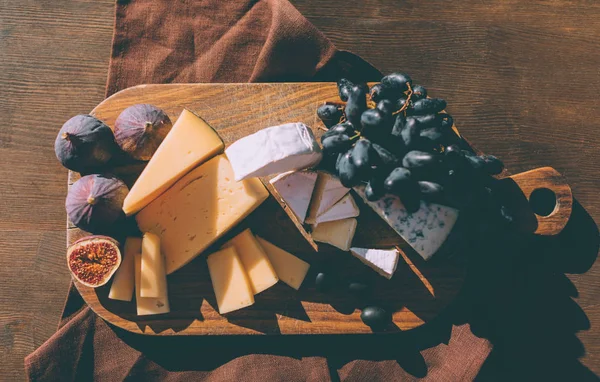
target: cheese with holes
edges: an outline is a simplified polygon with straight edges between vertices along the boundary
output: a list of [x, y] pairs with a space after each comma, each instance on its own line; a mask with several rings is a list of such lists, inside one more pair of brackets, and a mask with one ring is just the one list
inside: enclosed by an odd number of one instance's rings
[[134, 255], [141, 253], [141, 247], [142, 239], [137, 237], [127, 237], [125, 242], [123, 258], [120, 266], [114, 275], [113, 280], [109, 294], [110, 299], [125, 301], [132, 301], [134, 290], [135, 272]]
[[134, 256], [135, 268], [135, 279], [136, 301], [137, 315], [149, 315], [169, 313], [170, 311], [168, 296], [161, 297], [157, 298], [153, 297], [140, 297], [141, 285], [141, 281], [144, 276], [141, 270], [142, 257], [141, 253]]
[[311, 200], [308, 217], [305, 222], [312, 224], [316, 224], [316, 218], [324, 213], [328, 210], [346, 195], [351, 190], [343, 186], [338, 178], [330, 174], [322, 172], [318, 172], [318, 177]]
[[224, 144], [214, 129], [203, 120], [185, 108], [132, 187], [124, 201], [123, 210], [127, 216], [137, 212], [154, 200], [194, 167], [212, 157], [223, 150]]
[[317, 173], [310, 171], [293, 171], [281, 174], [270, 180], [270, 182], [286, 205], [291, 209], [300, 222], [304, 223], [306, 217], [317, 178]]
[[147, 297], [165, 298], [167, 295], [167, 281], [165, 267], [165, 261], [160, 249], [160, 240], [158, 236], [152, 233], [145, 233], [142, 242], [142, 247], [141, 268], [142, 276], [140, 288], [140, 297]]
[[312, 232], [312, 238], [316, 241], [326, 243], [334, 246], [342, 250], [347, 251], [350, 249], [357, 225], [357, 220], [353, 218], [346, 219], [322, 223], [315, 227]]
[[353, 187], [358, 195], [406, 241], [418, 254], [426, 260], [430, 259], [442, 245], [450, 233], [458, 218], [459, 213], [456, 209], [438, 204], [421, 201], [419, 210], [414, 213], [408, 213], [404, 207], [399, 197], [392, 195], [385, 195], [379, 200], [372, 202], [367, 200], [364, 191], [364, 186]]
[[321, 149], [310, 128], [302, 123], [289, 123], [263, 129], [253, 134], [240, 139], [229, 146], [225, 152], [231, 163], [235, 173], [235, 179], [239, 181], [251, 177], [258, 177], [311, 167], [319, 163], [322, 157]]
[[360, 213], [359, 209], [354, 199], [350, 194], [346, 194], [344, 197], [335, 204], [328, 210], [321, 215], [316, 217], [315, 224], [344, 219], [354, 217], [358, 217]]
[[263, 202], [270, 195], [257, 177], [239, 182], [235, 182], [232, 168], [225, 155], [218, 155], [190, 172], [136, 215], [136, 220], [141, 231], [156, 233], [160, 238], [162, 251], [165, 257], [167, 275], [184, 266], [230, 229], [236, 225]]
[[399, 252], [395, 249], [377, 249], [355, 248], [351, 248], [349, 252], [365, 264], [370, 267], [378, 273], [388, 279], [391, 279], [397, 267], [399, 258]]
[[229, 247], [212, 254], [207, 257], [207, 262], [211, 280], [218, 306], [219, 313], [224, 314], [252, 305], [254, 302], [254, 294], [247, 275], [245, 271], [242, 263], [234, 247]]
[[278, 278], [274, 269], [269, 259], [263, 249], [257, 241], [250, 229], [246, 229], [223, 245], [222, 248], [234, 247], [243, 265], [255, 295], [267, 289], [277, 283]]
[[291, 287], [297, 290], [299, 289], [310, 267], [308, 263], [267, 241], [259, 237], [256, 238], [266, 253], [274, 267], [279, 279]]

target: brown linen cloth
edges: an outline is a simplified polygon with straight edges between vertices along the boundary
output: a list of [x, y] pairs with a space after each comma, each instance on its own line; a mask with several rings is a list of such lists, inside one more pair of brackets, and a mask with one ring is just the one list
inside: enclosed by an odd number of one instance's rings
[[[324, 381], [328, 380], [367, 381], [392, 381], [422, 378], [437, 381], [458, 381], [474, 379], [490, 351], [490, 343], [471, 334], [468, 324], [453, 327], [443, 316], [425, 327], [399, 339], [395, 334], [364, 336], [186, 337], [157, 338], [132, 334], [107, 324], [88, 308], [72, 285], [58, 332], [24, 360], [30, 380], [51, 381], [86, 380], [113, 381], [119, 380], [216, 381]], [[107, 87], [107, 96], [131, 86], [146, 83], [294, 81], [334, 81], [341, 76], [357, 80], [378, 80], [382, 75], [369, 64], [352, 54], [338, 50], [286, 0], [236, 1], [209, 0], [195, 1], [151, 0], [137, 1], [117, 1], [115, 33]]]

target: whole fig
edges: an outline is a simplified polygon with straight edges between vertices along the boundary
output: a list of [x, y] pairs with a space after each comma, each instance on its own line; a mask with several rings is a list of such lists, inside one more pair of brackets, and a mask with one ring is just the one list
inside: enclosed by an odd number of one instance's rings
[[124, 200], [129, 191], [126, 185], [120, 180], [114, 177], [98, 175], [86, 175], [74, 183], [71, 187], [68, 193], [65, 204], [68, 217], [73, 224], [80, 228], [90, 232], [106, 232], [110, 230], [114, 224], [124, 217], [122, 210]]
[[86, 173], [97, 171], [105, 165], [119, 150], [110, 127], [91, 115], [77, 115], [66, 122], [61, 128], [55, 141], [55, 154], [64, 167], [74, 171]]
[[119, 116], [115, 122], [115, 138], [118, 145], [133, 158], [145, 161], [149, 160], [172, 128], [172, 124], [167, 114], [159, 108], [149, 104], [138, 104], [126, 108]]
[[98, 287], [106, 284], [121, 264], [122, 256], [119, 247], [119, 243], [115, 240], [106, 236], [89, 236], [78, 240], [69, 247], [67, 251], [67, 264], [74, 278], [81, 283], [89, 287]]

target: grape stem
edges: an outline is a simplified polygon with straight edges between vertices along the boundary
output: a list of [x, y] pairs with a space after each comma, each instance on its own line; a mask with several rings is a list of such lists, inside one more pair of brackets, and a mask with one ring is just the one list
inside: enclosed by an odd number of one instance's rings
[[398, 110], [392, 113], [392, 115], [396, 115], [402, 112], [404, 112], [406, 116], [406, 110], [408, 107], [410, 103], [411, 98], [413, 94], [412, 88], [409, 82], [406, 83], [408, 90], [404, 93], [407, 94], [407, 98], [405, 104]]

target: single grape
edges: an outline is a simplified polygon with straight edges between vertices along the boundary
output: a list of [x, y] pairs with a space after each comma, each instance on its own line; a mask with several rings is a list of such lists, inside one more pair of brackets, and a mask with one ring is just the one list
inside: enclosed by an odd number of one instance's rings
[[372, 143], [372, 147], [379, 157], [379, 161], [384, 167], [388, 168], [397, 166], [400, 162], [399, 158], [391, 152], [382, 146], [376, 143]]
[[360, 138], [356, 143], [352, 149], [351, 156], [352, 163], [356, 166], [357, 170], [363, 173], [372, 166], [377, 164], [376, 162], [377, 154], [374, 150], [371, 143], [368, 139]]
[[365, 187], [365, 195], [368, 201], [375, 201], [381, 198], [385, 193], [382, 182], [380, 180], [376, 180], [371, 178]]
[[330, 136], [322, 140], [323, 150], [330, 153], [335, 153], [344, 151], [350, 148], [352, 144], [352, 140], [347, 136], [349, 135], [341, 134]]
[[331, 127], [335, 125], [339, 122], [342, 115], [342, 111], [338, 106], [328, 104], [324, 104], [317, 109], [317, 113], [318, 117], [322, 120], [326, 127]]
[[438, 144], [442, 139], [443, 138], [443, 134], [440, 128], [434, 127], [429, 127], [431, 128], [427, 128], [420, 131], [420, 137], [430, 141], [430, 143]]
[[403, 113], [398, 113], [395, 117], [394, 123], [391, 132], [392, 135], [397, 137], [401, 137], [401, 134], [404, 127], [405, 126], [406, 118]]
[[352, 82], [344, 78], [343, 78], [337, 81], [337, 83], [338, 91], [340, 99], [345, 102], [348, 100], [351, 90], [354, 85]]
[[399, 193], [403, 188], [411, 179], [411, 171], [403, 167], [398, 167], [393, 170], [390, 173], [384, 181], [384, 186], [386, 190], [392, 193]]
[[403, 97], [401, 97], [397, 99], [394, 105], [394, 107], [395, 111], [400, 110], [403, 108], [407, 101], [407, 99]]
[[377, 104], [376, 108], [380, 110], [386, 118], [390, 118], [392, 117], [392, 113], [395, 111], [393, 102], [389, 100], [385, 99], [381, 100]]
[[418, 181], [419, 188], [421, 192], [422, 195], [432, 196], [436, 196], [436, 197], [441, 195], [443, 191], [443, 187], [439, 184], [434, 182], [426, 181]]
[[437, 156], [431, 153], [415, 150], [414, 150], [407, 153], [404, 157], [402, 161], [402, 165], [407, 168], [411, 169], [416, 168], [420, 168], [429, 167], [439, 162]]
[[389, 100], [390, 94], [390, 92], [381, 84], [379, 83], [372, 86], [369, 91], [371, 99], [375, 102], [379, 102], [385, 99]]
[[366, 101], [366, 91], [364, 87], [359, 85], [360, 86], [353, 86], [349, 94], [345, 109], [346, 118], [351, 122], [353, 126], [361, 126], [361, 116], [367, 108]]
[[427, 97], [427, 92], [426, 88], [420, 85], [414, 85], [412, 88], [412, 94], [411, 99], [413, 102]]
[[419, 135], [419, 128], [416, 120], [412, 119], [407, 119], [402, 130], [401, 135], [403, 141], [406, 147], [410, 149], [412, 147], [417, 144], [417, 142]]
[[466, 156], [466, 159], [473, 169], [477, 170], [481, 170], [485, 168], [486, 163], [484, 159], [478, 156]]
[[381, 80], [381, 85], [390, 91], [393, 95], [398, 97], [406, 91], [408, 90], [408, 85], [412, 85], [412, 79], [407, 74], [401, 73], [393, 73], [383, 77]]
[[369, 109], [363, 112], [361, 116], [361, 124], [363, 129], [377, 129], [383, 127], [384, 119], [383, 114], [381, 110], [374, 108], [376, 109]]
[[484, 155], [482, 157], [485, 163], [484, 170], [490, 175], [496, 175], [500, 174], [503, 170], [504, 166], [503, 162], [496, 157], [492, 155]]
[[341, 183], [346, 187], [349, 188], [353, 187], [360, 183], [360, 177], [359, 172], [356, 167], [352, 162], [351, 155], [351, 150], [350, 150], [339, 157], [336, 166]]
[[443, 130], [447, 130], [451, 129], [454, 124], [454, 123], [453, 119], [451, 115], [446, 113], [440, 113], [439, 115], [438, 113], [438, 118], [441, 118], [441, 127]]
[[330, 136], [341, 134], [344, 134], [348, 136], [354, 136], [356, 133], [356, 131], [352, 125], [349, 121], [345, 121], [345, 122], [333, 126], [328, 129], [321, 137], [321, 142], [326, 138]]
[[411, 111], [412, 114], [417, 115], [432, 114], [437, 113], [445, 109], [447, 105], [445, 100], [437, 98], [424, 98], [413, 103]]

